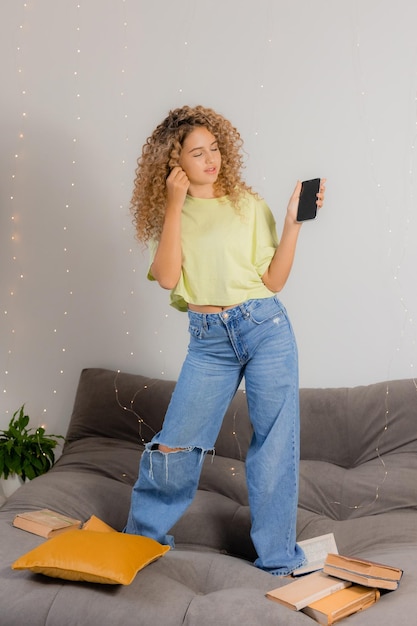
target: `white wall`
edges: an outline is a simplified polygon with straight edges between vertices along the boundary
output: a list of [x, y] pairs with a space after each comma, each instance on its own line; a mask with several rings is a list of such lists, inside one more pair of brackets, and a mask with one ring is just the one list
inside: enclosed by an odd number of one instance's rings
[[210, 105], [233, 120], [245, 138], [248, 180], [266, 197], [281, 228], [287, 201], [297, 178], [328, 177], [327, 202], [317, 221], [303, 226], [294, 270], [282, 296], [292, 318], [299, 344], [302, 386], [340, 386], [415, 375], [417, 298], [413, 273], [417, 263], [416, 170], [417, 106], [417, 4], [412, 0], [395, 3], [382, 0], [213, 0], [209, 3], [194, 0], [59, 0], [2, 0], [0, 11], [1, 126], [0, 175], [0, 269], [0, 427], [23, 402], [35, 421], [46, 423], [48, 431], [65, 432], [81, 367], [100, 366], [175, 379], [187, 344], [186, 316], [168, 307], [168, 294], [146, 280], [147, 256], [135, 241], [128, 209], [136, 159], [147, 136], [171, 108], [187, 103]]

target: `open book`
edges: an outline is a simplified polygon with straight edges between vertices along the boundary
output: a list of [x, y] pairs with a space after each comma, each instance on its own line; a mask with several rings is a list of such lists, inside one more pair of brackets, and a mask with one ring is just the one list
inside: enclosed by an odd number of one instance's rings
[[322, 569], [328, 553], [338, 553], [336, 542], [333, 533], [329, 533], [309, 539], [300, 541], [297, 543], [304, 551], [307, 561], [305, 565], [292, 572], [292, 576], [299, 576], [304, 574]]

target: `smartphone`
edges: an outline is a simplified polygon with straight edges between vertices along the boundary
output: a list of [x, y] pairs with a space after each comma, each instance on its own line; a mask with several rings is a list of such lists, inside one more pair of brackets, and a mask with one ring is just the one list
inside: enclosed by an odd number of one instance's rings
[[297, 221], [302, 222], [308, 220], [315, 219], [317, 212], [317, 194], [320, 188], [320, 178], [315, 178], [307, 181], [303, 181], [299, 201], [297, 216]]

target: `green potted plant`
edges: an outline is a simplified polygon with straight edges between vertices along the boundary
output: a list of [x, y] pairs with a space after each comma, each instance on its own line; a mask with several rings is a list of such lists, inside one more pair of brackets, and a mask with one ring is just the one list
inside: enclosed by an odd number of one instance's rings
[[[0, 430], [0, 477], [6, 480], [10, 477], [17, 477], [23, 483], [26, 479], [30, 480], [48, 471], [54, 463], [55, 459], [54, 451], [60, 439], [65, 439], [60, 435], [46, 435], [44, 427], [28, 428], [29, 416], [25, 414], [24, 405], [22, 405], [13, 415], [6, 430]], [[3, 485], [3, 491], [8, 495]]]

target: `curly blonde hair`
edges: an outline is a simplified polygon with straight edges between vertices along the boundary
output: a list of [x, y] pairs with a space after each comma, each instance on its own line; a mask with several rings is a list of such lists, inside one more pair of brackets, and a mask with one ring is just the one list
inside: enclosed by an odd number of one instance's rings
[[206, 127], [217, 140], [222, 159], [222, 165], [214, 189], [217, 197], [228, 195], [231, 202], [238, 210], [238, 202], [244, 191], [255, 193], [241, 178], [241, 171], [243, 167], [243, 159], [241, 151], [243, 142], [237, 129], [225, 118], [211, 109], [199, 105], [195, 107], [186, 106], [170, 111], [168, 116], [156, 128], [143, 146], [141, 155], [138, 159], [131, 206], [131, 210], [138, 240], [145, 243], [152, 239], [159, 240], [164, 220], [167, 194], [166, 187], [166, 180], [172, 168], [177, 166], [185, 138], [197, 127]]

